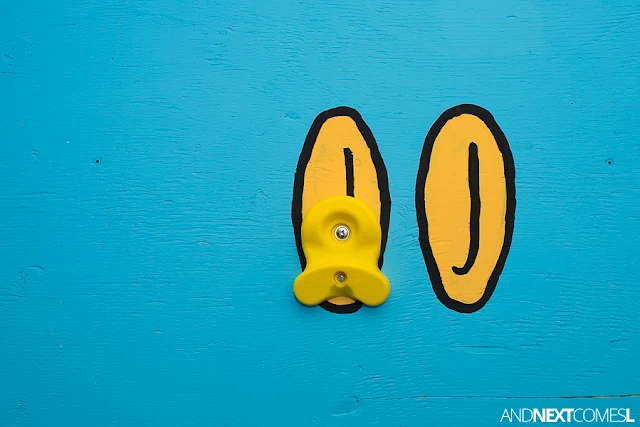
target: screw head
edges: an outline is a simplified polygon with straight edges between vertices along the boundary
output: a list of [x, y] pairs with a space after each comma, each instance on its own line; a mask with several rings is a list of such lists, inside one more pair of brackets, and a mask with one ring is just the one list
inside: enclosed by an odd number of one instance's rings
[[350, 231], [348, 227], [344, 225], [339, 225], [341, 226], [336, 227], [334, 232], [337, 239], [343, 241], [349, 238], [350, 232]]
[[344, 283], [346, 280], [346, 274], [343, 272], [338, 272], [335, 277], [337, 282], [340, 283]]

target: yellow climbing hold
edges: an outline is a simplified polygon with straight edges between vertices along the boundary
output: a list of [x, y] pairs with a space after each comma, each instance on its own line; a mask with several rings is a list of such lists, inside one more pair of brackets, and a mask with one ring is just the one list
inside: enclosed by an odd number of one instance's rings
[[302, 223], [301, 233], [303, 250], [307, 260], [306, 268], [294, 281], [294, 294], [300, 303], [310, 306], [317, 305], [332, 298], [346, 297], [359, 301], [368, 306], [378, 306], [385, 302], [390, 292], [390, 285], [388, 279], [378, 268], [381, 240], [381, 228], [377, 215], [363, 202], [350, 196], [333, 196], [318, 202], [307, 212]]

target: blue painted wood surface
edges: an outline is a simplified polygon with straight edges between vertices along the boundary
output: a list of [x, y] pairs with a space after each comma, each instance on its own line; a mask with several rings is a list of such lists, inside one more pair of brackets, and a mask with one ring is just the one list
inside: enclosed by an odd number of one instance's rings
[[[637, 277], [640, 199], [640, 43], [640, 7], [637, 2], [459, 1], [184, 2], [163, 0], [152, 2], [1, 2], [0, 12], [0, 425], [7, 426], [398, 425], [497, 425], [505, 407], [630, 407], [640, 421], [640, 284]], [[392, 284], [392, 296], [382, 307], [342, 316], [300, 306], [292, 295], [292, 282], [300, 270], [289, 216], [294, 169], [308, 128], [318, 112], [339, 105], [356, 107], [374, 132], [388, 168], [393, 206], [384, 270]], [[493, 297], [481, 311], [468, 316], [448, 310], [434, 297], [419, 248], [413, 198], [418, 159], [426, 132], [443, 110], [461, 103], [474, 103], [490, 110], [510, 141], [516, 165], [518, 206], [512, 250]], [[569, 396], [624, 396], [611, 399]]]

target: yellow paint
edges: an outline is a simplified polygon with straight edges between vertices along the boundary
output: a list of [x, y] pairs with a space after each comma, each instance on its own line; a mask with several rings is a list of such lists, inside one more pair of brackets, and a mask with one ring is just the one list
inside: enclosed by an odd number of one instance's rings
[[[428, 220], [429, 242], [440, 273], [445, 291], [451, 299], [467, 304], [473, 304], [481, 298], [500, 255], [505, 237], [505, 220], [507, 193], [503, 158], [492, 133], [481, 119], [471, 114], [463, 114], [448, 121], [437, 136], [432, 150], [428, 174], [425, 185], [425, 207]], [[480, 214], [480, 239], [478, 255], [473, 266], [467, 274], [457, 276], [452, 270], [452, 266], [462, 266], [467, 258], [470, 241], [470, 198], [468, 176], [468, 147], [472, 141], [478, 146], [481, 209]]]
[[[378, 268], [381, 240], [381, 227], [378, 219], [372, 210], [363, 202], [353, 197], [343, 196], [335, 196], [320, 201], [307, 211], [302, 224], [302, 243], [307, 260], [307, 267], [294, 281], [294, 295], [303, 304], [311, 306], [336, 298], [347, 298], [360, 301], [367, 306], [377, 306], [385, 302], [390, 292], [390, 285], [388, 279]], [[335, 236], [335, 228], [341, 225], [347, 226], [351, 233], [346, 240], [340, 241]], [[343, 273], [347, 278], [342, 282], [338, 281], [337, 276]]]
[[325, 121], [320, 130], [313, 148], [309, 163], [306, 168], [304, 182], [304, 192], [302, 202], [303, 221], [308, 210], [320, 201], [331, 196], [346, 195], [346, 173], [343, 148], [350, 148], [353, 154], [354, 172], [354, 197], [364, 202], [374, 213], [379, 221], [381, 204], [376, 170], [371, 158], [370, 150], [352, 118], [345, 116], [335, 116]]
[[[354, 175], [354, 197], [364, 202], [374, 213], [379, 222], [381, 209], [380, 196], [376, 170], [371, 158], [370, 150], [352, 118], [347, 116], [334, 116], [325, 121], [320, 130], [315, 142], [309, 162], [306, 167], [302, 200], [303, 222], [309, 209], [322, 200], [333, 196], [346, 195], [346, 169], [343, 149], [348, 148], [353, 152]], [[338, 305], [346, 305], [354, 303], [353, 299], [344, 296], [330, 299], [330, 303]]]
[[328, 300], [331, 303], [335, 305], [348, 305], [354, 303], [355, 301], [351, 298], [344, 296], [338, 296], [340, 297], [335, 297]]

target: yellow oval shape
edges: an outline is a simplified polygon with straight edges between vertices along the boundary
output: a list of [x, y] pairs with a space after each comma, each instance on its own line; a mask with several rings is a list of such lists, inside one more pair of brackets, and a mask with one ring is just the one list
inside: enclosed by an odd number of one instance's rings
[[465, 104], [446, 110], [432, 126], [425, 139], [416, 184], [416, 204], [420, 245], [434, 291], [441, 302], [449, 308], [461, 312], [470, 313], [481, 309], [491, 297], [504, 266], [512, 241], [516, 200], [515, 195], [515, 169], [512, 154], [506, 138], [490, 113], [481, 107]]
[[[302, 149], [296, 170], [292, 206], [292, 219], [299, 258], [303, 271], [307, 264], [301, 240], [301, 228], [304, 217], [311, 208], [324, 199], [335, 196], [351, 196], [365, 203], [373, 212], [380, 223], [381, 231], [381, 248], [377, 267], [382, 268], [383, 256], [387, 239], [391, 205], [386, 169], [372, 132], [356, 110], [348, 107], [336, 107], [318, 115], [311, 126]], [[337, 296], [320, 304], [326, 310], [337, 313], [352, 313], [361, 308], [362, 303], [346, 296]]]

